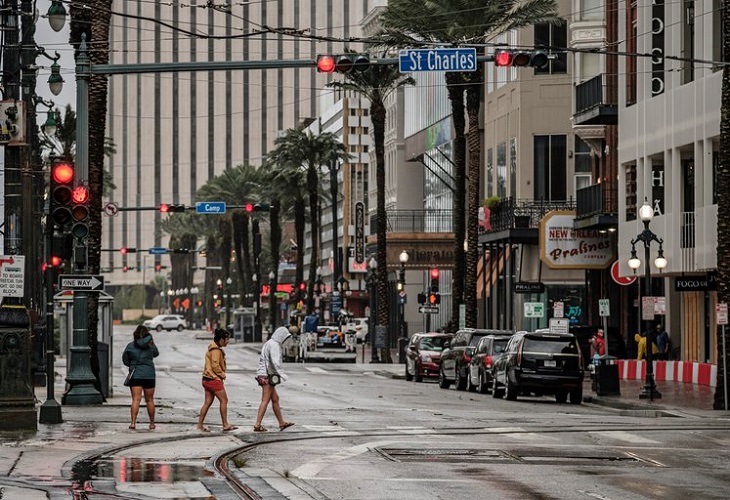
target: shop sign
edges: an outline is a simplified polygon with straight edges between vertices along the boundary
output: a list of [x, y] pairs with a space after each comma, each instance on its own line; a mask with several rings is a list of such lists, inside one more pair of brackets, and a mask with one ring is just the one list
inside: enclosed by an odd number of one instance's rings
[[675, 291], [680, 292], [712, 291], [717, 291], [717, 274], [713, 272], [703, 276], [682, 276], [674, 278], [674, 287]]
[[574, 229], [575, 211], [552, 211], [545, 216], [540, 223], [540, 258], [550, 269], [605, 269], [615, 260], [614, 249], [611, 233], [602, 233], [595, 229]]

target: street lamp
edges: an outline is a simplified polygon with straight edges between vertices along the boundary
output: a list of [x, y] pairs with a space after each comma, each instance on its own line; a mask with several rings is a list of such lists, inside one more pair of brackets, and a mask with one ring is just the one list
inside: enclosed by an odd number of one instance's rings
[[399, 310], [398, 323], [399, 345], [399, 358], [401, 363], [405, 363], [406, 326], [404, 316], [404, 312], [407, 295], [405, 291], [405, 266], [409, 259], [409, 254], [404, 250], [399, 254], [400, 268], [397, 286], [398, 290], [398, 304]]
[[[652, 325], [653, 315], [645, 315], [643, 311], [646, 309], [643, 305], [645, 301], [651, 300], [651, 272], [649, 264], [650, 260], [650, 248], [652, 240], [659, 245], [657, 258], [655, 259], [654, 264], [660, 272], [667, 266], [667, 260], [663, 254], [663, 240], [650, 230], [649, 226], [654, 214], [654, 210], [646, 198], [639, 210], [639, 216], [644, 225], [644, 230], [631, 240], [631, 256], [628, 262], [629, 267], [635, 271], [641, 266], [641, 262], [637, 255], [635, 245], [639, 242], [643, 243], [645, 252], [644, 259], [644, 289], [642, 297], [642, 316], [646, 321], [646, 364], [647, 362], [645, 385], [639, 396], [640, 399], [658, 399], [662, 397], [657, 389], [654, 380], [652, 347], [653, 343], [653, 330]], [[649, 305], [653, 308], [653, 303]]]
[[226, 281], [226, 319], [225, 328], [227, 329], [230, 323], [231, 315], [230, 316], [231, 308], [231, 292], [230, 288], [232, 284], [232, 280], [229, 276]]
[[371, 346], [371, 363], [377, 363], [379, 362], [376, 349], [375, 336], [375, 325], [377, 316], [376, 311], [377, 307], [376, 286], [376, 279], [377, 261], [373, 256], [368, 263], [369, 273], [366, 279], [369, 291], [370, 307], [370, 317], [368, 327]]
[[269, 330], [273, 333], [275, 330], [277, 322], [277, 309], [276, 305], [277, 301], [276, 290], [276, 273], [272, 270], [269, 274], [269, 302], [270, 326]]

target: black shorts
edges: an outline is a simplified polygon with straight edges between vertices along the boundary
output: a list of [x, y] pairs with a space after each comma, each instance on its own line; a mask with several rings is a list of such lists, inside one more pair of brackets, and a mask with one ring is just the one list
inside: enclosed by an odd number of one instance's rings
[[132, 387], [141, 387], [144, 389], [151, 389], [155, 388], [156, 379], [141, 379], [131, 378], [129, 386]]

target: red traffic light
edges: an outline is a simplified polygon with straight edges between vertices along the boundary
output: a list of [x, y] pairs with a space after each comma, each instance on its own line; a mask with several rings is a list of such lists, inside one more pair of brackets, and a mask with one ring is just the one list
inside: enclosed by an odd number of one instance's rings
[[158, 272], [162, 269], [162, 266], [160, 264], [156, 264], [158, 265], [155, 265], [155, 271]]
[[299, 290], [304, 291], [306, 290], [306, 283], [303, 282], [299, 284]]
[[89, 191], [87, 187], [83, 186], [77, 186], [72, 190], [71, 197], [72, 201], [75, 203], [83, 204], [88, 202], [89, 198]]
[[161, 213], [168, 213], [169, 211], [169, 204], [163, 203], [161, 205], [160, 203], [159, 209]]
[[122, 270], [124, 273], [128, 272], [129, 268], [128, 266], [123, 266]]
[[60, 257], [56, 256], [52, 256], [50, 260], [50, 262], [51, 266], [56, 267], [60, 266], [62, 262], [62, 260]]
[[329, 55], [318, 55], [317, 58], [317, 71], [325, 73], [331, 73], [335, 71], [336, 63], [334, 56]]
[[513, 62], [513, 56], [511, 52], [502, 50], [497, 52], [494, 57], [494, 61], [496, 66], [501, 67], [511, 66]]
[[440, 295], [436, 293], [430, 293], [427, 298], [429, 306], [430, 305], [436, 305], [440, 303]]
[[252, 203], [249, 203], [245, 204], [245, 211], [248, 213], [250, 213], [254, 211], [254, 206]]
[[71, 164], [61, 163], [54, 166], [52, 172], [53, 179], [56, 183], [61, 184], [67, 184], [73, 181], [74, 175], [74, 168]]
[[119, 250], [122, 255], [126, 255], [128, 253], [128, 249], [125, 247], [121, 247], [123, 248], [119, 248], [121, 249]]
[[440, 273], [438, 268], [432, 268], [430, 271], [430, 276], [432, 280], [440, 278], [439, 277], [439, 275]]

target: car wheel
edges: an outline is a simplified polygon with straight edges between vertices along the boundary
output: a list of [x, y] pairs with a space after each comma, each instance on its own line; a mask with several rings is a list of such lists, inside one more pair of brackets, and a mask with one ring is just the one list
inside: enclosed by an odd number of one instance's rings
[[477, 387], [477, 391], [482, 394], [486, 394], [488, 392], [489, 388], [487, 384], [484, 379], [484, 377], [480, 372], [479, 377], [479, 379]]
[[467, 383], [467, 379], [461, 376], [461, 373], [457, 365], [455, 369], [455, 385], [457, 390], [463, 391], [466, 389]]
[[566, 403], [568, 395], [566, 391], [562, 390], [561, 390], [557, 392], [556, 391], [555, 398], [557, 403], [562, 404]]
[[162, 327], [161, 325], [157, 325], [156, 330], [157, 332], [161, 332], [162, 331]]
[[442, 367], [439, 372], [439, 387], [443, 389], [447, 389], [450, 387], [450, 383], [446, 378]]
[[410, 372], [408, 368], [408, 363], [406, 363], [405, 366], [405, 377], [406, 381], [411, 381], [413, 380], [413, 376]]
[[178, 325], [177, 330], [178, 332], [182, 332], [184, 329], [183, 325]]
[[582, 386], [581, 388], [575, 389], [571, 391], [570, 392], [570, 403], [573, 404], [582, 404], [583, 392]]
[[506, 395], [506, 399], [509, 400], [513, 401], [517, 399], [518, 391], [518, 387], [514, 384], [508, 378], [507, 380]]
[[500, 389], [497, 381], [495, 377], [493, 380], [492, 387], [492, 397], [496, 399], [500, 399], [503, 395], [503, 391]]

